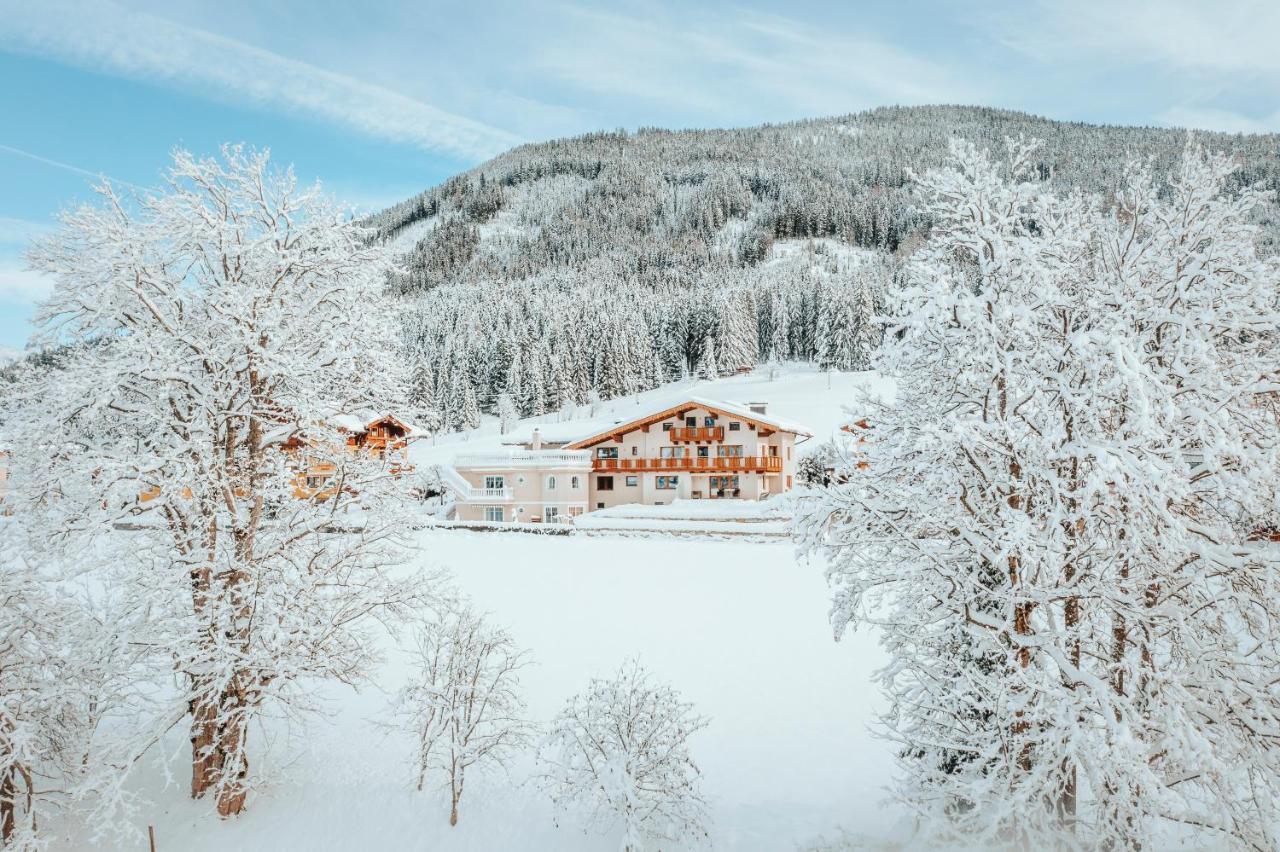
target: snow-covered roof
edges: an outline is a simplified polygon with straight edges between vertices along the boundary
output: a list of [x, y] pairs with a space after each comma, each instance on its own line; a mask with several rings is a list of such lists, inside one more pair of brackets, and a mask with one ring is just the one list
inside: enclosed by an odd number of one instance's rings
[[420, 437], [427, 434], [426, 430], [398, 415], [386, 412], [382, 413], [367, 410], [343, 414], [332, 415], [326, 419], [330, 424], [336, 427], [355, 434], [365, 433], [373, 424], [386, 419], [391, 419], [405, 428], [408, 437]]
[[[535, 427], [543, 443], [560, 444], [579, 443], [598, 436], [605, 436], [617, 433], [620, 427], [648, 419], [683, 406], [693, 406], [704, 408], [771, 428], [805, 437], [813, 437], [809, 428], [796, 422], [752, 411], [747, 403], [737, 403], [698, 396], [681, 395], [667, 398], [658, 403], [643, 407], [627, 417], [612, 416], [589, 420], [539, 424]], [[527, 444], [532, 442], [532, 431], [511, 437], [509, 443]]]
[[542, 468], [589, 469], [591, 465], [591, 455], [590, 451], [540, 450], [511, 449], [502, 451], [478, 452], [460, 454], [454, 458], [454, 468], [477, 468], [498, 470], [531, 467]]
[[694, 396], [689, 397], [689, 401], [705, 407], [714, 409], [749, 420], [776, 428], [781, 431], [791, 432], [806, 437], [812, 437], [812, 432], [805, 426], [796, 422], [763, 414], [759, 414], [751, 410], [748, 404], [714, 400], [707, 398]]

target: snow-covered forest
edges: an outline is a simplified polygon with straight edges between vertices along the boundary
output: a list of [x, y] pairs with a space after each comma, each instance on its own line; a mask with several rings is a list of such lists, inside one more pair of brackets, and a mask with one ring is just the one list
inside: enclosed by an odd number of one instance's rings
[[[813, 360], [840, 369], [864, 369], [879, 338], [867, 320], [901, 276], [901, 261], [928, 235], [933, 216], [919, 198], [911, 177], [941, 163], [952, 138], [998, 149], [1006, 136], [1042, 139], [1032, 168], [1056, 190], [1077, 189], [1111, 197], [1121, 189], [1127, 158], [1144, 159], [1158, 178], [1175, 168], [1187, 135], [1175, 130], [1057, 122], [1009, 111], [962, 107], [885, 108], [843, 117], [742, 129], [605, 133], [520, 147], [371, 218], [370, 223], [405, 258], [392, 283], [416, 365], [415, 402], [452, 430], [474, 425], [476, 412], [496, 412], [499, 396], [508, 393], [524, 415], [557, 410], [568, 399], [582, 404], [592, 390], [607, 398], [655, 386], [687, 373], [723, 373], [768, 360]], [[1240, 158], [1229, 184], [1280, 188], [1277, 136], [1199, 134], [1202, 143]], [[1280, 243], [1280, 208], [1271, 200], [1256, 213], [1264, 254]]]

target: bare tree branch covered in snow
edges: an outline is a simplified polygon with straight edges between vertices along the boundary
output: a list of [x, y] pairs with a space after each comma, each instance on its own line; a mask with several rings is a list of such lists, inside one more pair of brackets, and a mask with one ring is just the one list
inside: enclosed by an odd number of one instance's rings
[[609, 679], [592, 678], [586, 691], [572, 697], [552, 723], [551, 729], [538, 754], [543, 768], [541, 779], [556, 806], [563, 809], [585, 808], [592, 823], [603, 830], [623, 824], [622, 849], [629, 852], [645, 848], [648, 843], [703, 841], [707, 835], [707, 811], [700, 790], [700, 773], [689, 752], [688, 739], [708, 724], [671, 686], [657, 683], [639, 661], [631, 660]]
[[392, 710], [396, 726], [410, 731], [416, 740], [415, 766], [417, 790], [422, 790], [431, 776], [440, 776], [450, 792], [450, 824], [456, 826], [468, 771], [504, 767], [511, 756], [530, 744], [532, 727], [525, 718], [525, 705], [519, 691], [519, 672], [529, 661], [506, 631], [493, 625], [466, 602], [449, 601], [439, 619], [422, 625], [416, 636], [416, 677], [397, 694]]
[[810, 545], [828, 554], [837, 628], [878, 623], [892, 660], [879, 677], [893, 704], [884, 721], [901, 744], [899, 796], [920, 813], [923, 839], [988, 847], [1161, 848], [1174, 832], [1191, 832], [1197, 843], [1272, 850], [1280, 844], [1280, 575], [1275, 548], [1252, 540], [1259, 525], [1274, 521], [1280, 473], [1275, 413], [1262, 403], [1275, 393], [1280, 264], [1258, 256], [1254, 218], [1264, 194], [1232, 183], [1233, 161], [1189, 146], [1165, 183], [1155, 181], [1144, 163], [1129, 163], [1114, 200], [1051, 192], [1039, 177], [1034, 144], [1018, 141], [1002, 162], [966, 143], [954, 144], [949, 162], [919, 179], [935, 232], [909, 265], [907, 287], [890, 295], [888, 330], [876, 365], [898, 382], [896, 399], [875, 409], [863, 466], [813, 500], [804, 520]]
[[[241, 812], [253, 785], [247, 739], [250, 724], [267, 706], [290, 715], [314, 709], [315, 680], [359, 682], [379, 655], [372, 630], [415, 610], [434, 588], [432, 577], [396, 578], [387, 569], [404, 559], [410, 523], [394, 458], [349, 449], [339, 425], [345, 416], [387, 411], [404, 400], [404, 371], [394, 355], [395, 325], [379, 299], [388, 260], [364, 231], [313, 189], [299, 189], [291, 172], [272, 172], [266, 154], [225, 147], [221, 159], [199, 159], [179, 150], [162, 191], [130, 200], [100, 186], [101, 202], [65, 213], [61, 231], [32, 250], [32, 264], [57, 282], [38, 319], [45, 341], [70, 347], [64, 364], [19, 383], [4, 425], [5, 443], [14, 448], [12, 540], [28, 559], [62, 567], [108, 593], [111, 617], [130, 623], [135, 679], [156, 678], [143, 706], [95, 734], [149, 743], [184, 718], [190, 723], [192, 797], [211, 796], [223, 817]], [[94, 647], [95, 635], [66, 636], [71, 653]]]

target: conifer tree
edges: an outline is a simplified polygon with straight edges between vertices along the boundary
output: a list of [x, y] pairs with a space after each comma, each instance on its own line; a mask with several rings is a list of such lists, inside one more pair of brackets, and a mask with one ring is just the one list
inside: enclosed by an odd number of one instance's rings
[[716, 355], [716, 350], [714, 338], [709, 336], [704, 339], [702, 355], [697, 366], [696, 374], [699, 379], [706, 380], [716, 379], [719, 375], [719, 370]]

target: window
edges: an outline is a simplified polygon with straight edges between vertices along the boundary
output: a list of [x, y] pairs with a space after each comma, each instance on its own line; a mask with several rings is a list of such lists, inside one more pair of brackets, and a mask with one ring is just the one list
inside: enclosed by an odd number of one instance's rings
[[311, 475], [306, 477], [306, 484], [308, 488], [318, 488], [323, 486], [328, 477], [321, 475]]
[[485, 507], [485, 520], [488, 522], [504, 522], [504, 513], [502, 507], [493, 506]]
[[727, 476], [713, 476], [709, 477], [709, 487], [712, 493], [722, 496], [731, 496], [730, 492], [734, 492], [738, 490], [739, 486], [739, 477], [736, 475]]
[[557, 485], [556, 478], [554, 475], [549, 475], [546, 482], [547, 482], [546, 486], [547, 490], [555, 490]]
[[709, 416], [704, 417], [704, 427], [714, 427], [716, 424], [716, 420], [715, 416]]
[[485, 483], [484, 488], [487, 490], [502, 490], [505, 486], [505, 481], [503, 476], [499, 475], [489, 475], [485, 477]]
[[634, 445], [631, 448], [631, 455], [636, 456], [639, 452], [639, 447]]
[[770, 445], [768, 449], [769, 449], [769, 456], [774, 457], [779, 457], [779, 448], [775, 445]]
[[741, 423], [737, 422], [731, 421], [728, 426], [729, 431], [741, 431]]
[[559, 507], [552, 505], [544, 506], [543, 517], [543, 521], [549, 523], [556, 523], [559, 519]]
[[673, 428], [673, 424], [669, 422], [662, 424], [662, 431], [669, 431]]
[[659, 448], [659, 453], [661, 458], [682, 458], [687, 456], [687, 447], [680, 447], [668, 446]]
[[570, 506], [567, 513], [569, 517], [577, 517], [584, 513], [584, 506]]
[[792, 459], [792, 447], [788, 447], [787, 450], [788, 450], [787, 455], [787, 459], [790, 460]]
[[700, 458], [705, 458], [709, 457], [710, 446], [697, 446], [697, 456]]
[[661, 475], [656, 477], [656, 489], [667, 490], [676, 489], [678, 486], [678, 476], [665, 476]]
[[609, 491], [613, 490], [613, 476], [598, 476], [596, 482], [597, 491]]
[[618, 447], [598, 447], [596, 453], [596, 457], [600, 459], [618, 459]]
[[599, 502], [595, 505], [597, 509], [603, 509], [605, 508], [605, 504], [603, 502]]
[[723, 458], [730, 457], [739, 458], [743, 456], [743, 445], [722, 445], [717, 447], [717, 457]]
[[685, 417], [685, 423], [688, 428], [697, 428], [697, 417], [695, 416]]
[[572, 476], [570, 486], [572, 490], [578, 490], [580, 487], [580, 478], [577, 476]]
[[634, 475], [627, 475], [625, 484], [629, 487], [633, 487], [638, 485], [638, 476]]

